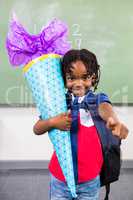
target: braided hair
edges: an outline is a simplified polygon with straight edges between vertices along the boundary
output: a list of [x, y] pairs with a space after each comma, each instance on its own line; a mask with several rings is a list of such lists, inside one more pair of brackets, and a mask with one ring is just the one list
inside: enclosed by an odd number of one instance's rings
[[95, 78], [93, 79], [92, 84], [94, 91], [96, 90], [100, 79], [100, 66], [97, 61], [95, 54], [86, 49], [76, 50], [78, 49], [71, 49], [73, 50], [69, 50], [64, 56], [61, 62], [62, 66], [62, 72], [64, 81], [66, 84], [65, 76], [66, 78], [66, 73], [71, 73], [72, 63], [78, 61], [82, 61], [86, 68], [87, 72], [90, 76], [94, 75]]

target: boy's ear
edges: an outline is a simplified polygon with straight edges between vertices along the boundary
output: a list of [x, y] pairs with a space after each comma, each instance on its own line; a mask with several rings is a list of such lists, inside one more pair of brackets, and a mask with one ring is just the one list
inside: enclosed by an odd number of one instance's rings
[[96, 78], [95, 72], [94, 74], [93, 72], [92, 79], [93, 80], [97, 79]]
[[92, 83], [94, 86], [96, 78], [96, 77], [95, 73], [93, 73], [92, 78]]

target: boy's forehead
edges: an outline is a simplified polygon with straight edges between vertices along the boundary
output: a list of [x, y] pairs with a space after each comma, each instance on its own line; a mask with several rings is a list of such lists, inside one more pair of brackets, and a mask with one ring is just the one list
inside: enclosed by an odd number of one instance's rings
[[71, 68], [70, 68], [68, 73], [78, 75], [82, 74], [86, 74], [87, 72], [87, 71], [86, 67], [82, 61], [76, 61], [78, 62], [74, 62], [71, 64]]

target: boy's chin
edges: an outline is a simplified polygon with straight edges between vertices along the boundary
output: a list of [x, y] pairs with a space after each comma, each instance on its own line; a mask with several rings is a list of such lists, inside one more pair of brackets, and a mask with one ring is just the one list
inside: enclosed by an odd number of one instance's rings
[[85, 90], [72, 90], [73, 95], [76, 96], [82, 97], [83, 96], [87, 93], [86, 92]]

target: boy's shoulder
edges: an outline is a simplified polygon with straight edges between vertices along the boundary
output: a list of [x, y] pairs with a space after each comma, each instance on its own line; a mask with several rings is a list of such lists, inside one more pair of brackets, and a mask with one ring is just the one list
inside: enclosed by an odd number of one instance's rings
[[97, 92], [99, 93], [94, 92], [91, 90], [87, 93], [86, 97], [87, 101], [91, 103], [93, 103], [93, 102], [97, 104], [98, 105], [101, 103], [106, 102], [111, 103], [111, 102], [108, 95], [104, 92]]

